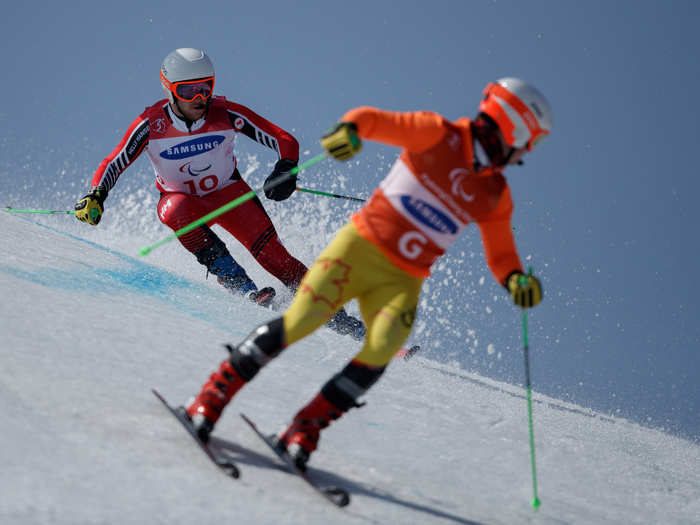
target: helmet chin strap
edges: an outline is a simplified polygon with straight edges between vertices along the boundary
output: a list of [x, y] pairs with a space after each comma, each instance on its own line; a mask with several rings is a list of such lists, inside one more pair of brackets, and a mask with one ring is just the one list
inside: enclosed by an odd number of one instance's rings
[[[511, 147], [507, 155], [506, 156], [504, 161], [502, 165], [504, 166], [508, 164], [513, 155], [517, 150], [516, 148]], [[518, 159], [515, 164], [519, 165], [520, 166], [524, 165], [524, 161], [522, 159]]]
[[515, 148], [511, 147], [505, 157], [501, 165], [503, 166], [507, 165], [515, 151]]
[[[504, 166], [508, 164], [513, 155], [517, 150], [516, 148], [511, 147], [509, 151], [504, 160], [503, 165]], [[521, 159], [520, 159], [516, 161], [516, 165], [522, 166], [525, 162]]]

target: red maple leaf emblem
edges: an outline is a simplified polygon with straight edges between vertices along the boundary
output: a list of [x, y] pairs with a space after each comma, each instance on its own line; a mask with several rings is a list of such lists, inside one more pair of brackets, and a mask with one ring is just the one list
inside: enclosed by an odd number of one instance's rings
[[[343, 262], [339, 259], [319, 259], [315, 262], [314, 267], [319, 266], [324, 275], [323, 282], [330, 282], [330, 285], [323, 286], [323, 290], [315, 290], [305, 282], [302, 283], [300, 292], [309, 294], [314, 302], [321, 302], [329, 305], [330, 309], [337, 310], [342, 304], [344, 285], [350, 281], [348, 277], [351, 267]], [[314, 268], [317, 272], [319, 268]]]

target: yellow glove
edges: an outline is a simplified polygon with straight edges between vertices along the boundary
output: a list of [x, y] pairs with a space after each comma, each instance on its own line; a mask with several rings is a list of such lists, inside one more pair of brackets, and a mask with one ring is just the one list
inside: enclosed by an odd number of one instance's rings
[[79, 220], [96, 226], [100, 221], [103, 210], [103, 203], [107, 196], [107, 190], [102, 186], [97, 186], [77, 202], [74, 207], [75, 213], [75, 217]]
[[339, 122], [324, 135], [320, 140], [321, 144], [326, 151], [336, 159], [342, 161], [350, 159], [353, 155], [361, 150], [362, 143], [357, 134], [357, 126], [353, 123]]
[[527, 275], [516, 271], [511, 274], [507, 279], [506, 286], [515, 304], [523, 308], [529, 308], [535, 306], [540, 303], [543, 295], [541, 284], [538, 279], [531, 275]]

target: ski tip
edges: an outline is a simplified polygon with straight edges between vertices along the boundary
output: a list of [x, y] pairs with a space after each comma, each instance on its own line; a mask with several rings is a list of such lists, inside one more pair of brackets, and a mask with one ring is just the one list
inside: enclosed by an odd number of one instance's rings
[[399, 358], [403, 358], [404, 360], [408, 360], [412, 358], [420, 349], [420, 345], [415, 345], [408, 348], [403, 348], [398, 351], [395, 357]]
[[237, 479], [240, 477], [240, 471], [235, 464], [227, 460], [218, 458], [214, 461], [225, 473], [234, 478]]
[[349, 493], [345, 490], [337, 487], [331, 486], [323, 489], [323, 493], [335, 504], [340, 507], [346, 507], [350, 502], [350, 497]]
[[151, 391], [156, 398], [164, 404], [169, 407], [170, 406], [169, 404], [163, 396], [155, 388], [151, 388]]

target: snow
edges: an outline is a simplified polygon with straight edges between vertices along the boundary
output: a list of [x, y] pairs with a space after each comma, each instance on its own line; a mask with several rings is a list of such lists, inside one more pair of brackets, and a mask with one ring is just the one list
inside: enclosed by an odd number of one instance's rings
[[320, 480], [347, 488], [353, 501], [344, 509], [335, 509], [282, 467], [237, 415], [241, 411], [251, 416], [264, 431], [276, 431], [359, 350], [358, 343], [323, 329], [285, 351], [237, 395], [217, 427], [215, 444], [237, 461], [243, 475], [234, 481], [215, 469], [150, 392], [155, 386], [173, 403], [185, 403], [226, 355], [222, 344], [236, 341], [274, 313], [231, 297], [213, 282], [167, 264], [177, 247], [164, 247], [156, 263], [100, 243], [87, 225], [80, 236], [61, 226], [62, 221], [0, 213], [0, 230], [4, 248], [0, 253], [0, 415], [5, 423], [0, 440], [0, 524], [147, 524], [226, 523], [255, 524], [459, 524], [570, 523], [595, 524], [700, 523], [700, 447], [695, 443], [534, 392], [534, 421], [540, 510], [533, 510], [526, 404], [523, 389], [418, 356], [408, 362], [396, 360], [366, 398], [367, 406], [351, 411], [323, 432], [320, 448], [312, 459], [311, 474]]

